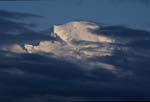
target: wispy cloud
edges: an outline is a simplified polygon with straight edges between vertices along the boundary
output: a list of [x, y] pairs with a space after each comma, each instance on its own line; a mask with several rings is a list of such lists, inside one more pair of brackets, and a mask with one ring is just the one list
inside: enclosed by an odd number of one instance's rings
[[0, 10], [0, 18], [4, 18], [15, 19], [21, 19], [25, 18], [38, 17], [42, 17], [42, 16], [34, 14], [28, 13], [16, 12], [12, 11]]

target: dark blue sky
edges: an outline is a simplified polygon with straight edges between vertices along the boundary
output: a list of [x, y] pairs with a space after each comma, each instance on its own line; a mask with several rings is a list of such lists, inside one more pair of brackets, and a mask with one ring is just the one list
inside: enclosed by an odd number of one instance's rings
[[37, 14], [38, 14], [45, 17], [39, 20], [35, 19], [34, 21], [37, 23], [41, 22], [40, 23], [40, 28], [42, 25], [42, 29], [46, 27], [46, 28], [54, 24], [62, 23], [70, 21], [79, 20], [86, 20], [103, 23], [110, 24], [119, 24], [128, 25], [133, 27], [140, 28], [148, 29], [150, 25], [150, 12], [149, 14], [150, 9], [149, 2], [146, 0], [133, 0], [135, 1], [127, 0], [121, 0], [123, 1], [117, 0], [48, 0], [46, 1], [0, 1], [0, 9], [12, 11], [27, 12]]

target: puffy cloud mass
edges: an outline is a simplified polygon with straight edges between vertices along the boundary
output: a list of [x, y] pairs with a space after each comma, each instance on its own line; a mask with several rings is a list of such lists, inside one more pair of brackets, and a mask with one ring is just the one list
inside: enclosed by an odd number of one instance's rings
[[[97, 35], [89, 31], [91, 29], [95, 29], [99, 28], [99, 26], [93, 23], [80, 21], [78, 22], [73, 22], [67, 23], [63, 25], [57, 25], [59, 26], [54, 25], [53, 28], [53, 33], [52, 31], [51, 35], [57, 38], [59, 38], [59, 40], [55, 41], [41, 41], [38, 46], [34, 46], [27, 44], [25, 44], [25, 48], [29, 51], [27, 52], [48, 52], [46, 53], [50, 52], [54, 53], [58, 51], [58, 49], [61, 49], [61, 51], [66, 50], [71, 50], [73, 51], [82, 50], [86, 49], [88, 53], [88, 48], [94, 48], [92, 49], [99, 47], [100, 44], [98, 43], [113, 43], [114, 39], [111, 38], [106, 36]], [[104, 48], [103, 46], [103, 50], [106, 50], [106, 46], [108, 48], [106, 45]], [[97, 51], [99, 50], [98, 48]], [[96, 51], [95, 52], [96, 54]]]
[[[89, 31], [89, 29], [94, 29], [99, 28], [99, 26], [93, 23], [80, 21], [78, 22], [73, 22], [67, 23], [63, 25], [56, 26], [56, 24], [53, 28], [53, 33], [52, 31], [51, 35], [57, 38], [59, 40], [53, 41], [42, 41], [37, 45], [25, 44], [24, 47], [28, 53], [49, 53], [51, 57], [52, 56], [59, 58], [64, 58], [64, 60], [68, 60], [76, 63], [80, 65], [88, 68], [88, 67], [103, 66], [102, 68], [105, 68], [109, 70], [114, 70], [113, 66], [108, 64], [95, 62], [90, 61], [87, 59], [97, 56], [111, 56], [114, 49], [114, 46], [111, 46], [111, 43], [113, 43], [113, 39], [109, 38], [111, 37], [96, 35]], [[86, 66], [82, 63], [87, 63], [87, 65]]]
[[36, 46], [28, 44], [26, 44], [23, 46], [27, 49], [28, 53], [36, 53], [40, 52], [51, 53], [55, 53], [55, 51], [56, 51], [61, 47], [61, 43], [56, 42], [54, 43], [51, 41], [42, 41], [39, 43], [40, 44]]
[[[90, 60], [96, 57], [98, 57], [113, 56], [116, 52], [121, 51], [125, 52], [126, 53], [130, 52], [135, 54], [139, 56], [141, 55], [144, 56], [140, 50], [136, 51], [137, 50], [129, 46], [125, 46], [125, 44], [128, 45], [128, 43], [133, 42], [137, 39], [138, 41], [139, 37], [138, 36], [140, 35], [140, 38], [144, 39], [148, 36], [147, 32], [143, 32], [142, 38], [140, 32], [142, 32], [143, 31], [137, 31], [131, 30], [127, 28], [116, 26], [105, 27], [97, 25], [96, 23], [87, 22], [83, 21], [77, 21], [75, 22], [71, 22], [61, 25], [54, 25], [52, 30], [51, 35], [52, 36], [56, 38], [56, 40], [52, 41], [46, 40], [48, 41], [40, 41], [39, 44], [35, 45], [29, 44], [25, 44], [23, 48], [18, 45], [19, 46], [16, 46], [12, 47], [11, 51], [15, 52], [16, 51], [21, 52], [34, 53], [42, 54], [46, 53], [46, 55], [60, 59], [63, 58], [64, 60], [74, 62], [79, 65], [83, 67], [90, 68], [96, 68], [98, 67], [103, 68], [112, 72], [116, 71], [118, 74], [118, 70], [120, 72], [122, 71], [117, 69], [119, 68], [109, 63], [102, 62]], [[128, 35], [129, 36], [133, 36], [134, 37], [137, 32], [139, 33], [134, 40], [132, 39], [125, 41], [123, 40], [125, 39], [129, 39]], [[107, 35], [109, 34], [111, 30], [111, 33], [115, 33], [119, 36], [115, 37], [117, 35]], [[124, 38], [121, 40], [123, 36], [128, 36]], [[121, 34], [119, 33], [126, 33], [126, 35]], [[149, 51], [150, 50], [146, 51], [149, 52]], [[98, 32], [96, 31], [99, 30]], [[133, 33], [132, 35], [130, 34]], [[108, 28], [108, 32], [107, 31]]]
[[54, 28], [53, 33], [55, 34], [65, 41], [78, 40], [90, 41], [95, 42], [108, 42], [110, 43], [114, 41], [111, 38], [103, 36], [97, 36], [97, 35], [90, 32], [88, 31], [91, 29], [96, 29], [100, 27], [101, 26], [99, 26], [94, 23], [87, 22], [83, 21], [80, 21], [76, 22], [70, 22], [63, 25], [54, 25], [53, 30]]

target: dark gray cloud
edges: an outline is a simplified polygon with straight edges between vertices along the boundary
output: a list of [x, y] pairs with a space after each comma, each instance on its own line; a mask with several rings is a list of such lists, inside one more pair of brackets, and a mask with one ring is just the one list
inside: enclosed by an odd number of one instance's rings
[[147, 38], [145, 37], [150, 37], [150, 32], [148, 31], [143, 30], [133, 29], [120, 25], [117, 26], [115, 25], [111, 26], [104, 26], [97, 29], [93, 31], [89, 29], [89, 31], [90, 31], [96, 34], [102, 34], [106, 36], [116, 37], [131, 38], [132, 39], [136, 37], [139, 38], [140, 37], [144, 38], [143, 37]]
[[18, 43], [22, 43], [22, 44], [27, 42], [31, 43], [32, 42], [38, 42], [39, 40], [46, 39], [44, 40], [52, 39], [46, 35], [43, 35], [43, 33], [50, 33], [48, 32], [38, 32], [33, 29], [36, 25], [36, 24], [31, 21], [31, 23], [27, 23], [26, 19], [27, 20], [30, 21], [31, 18], [35, 18], [39, 19], [42, 17], [39, 15], [37, 15], [29, 13], [14, 12], [12, 11], [0, 10], [0, 46], [4, 44], [6, 44], [7, 47], [7, 44]]
[[[92, 69], [84, 68], [70, 61], [66, 61], [63, 59], [54, 58], [47, 56], [45, 54], [20, 54], [12, 53], [8, 51], [0, 51], [0, 101], [5, 102], [51, 102], [49, 101], [58, 102], [89, 102], [111, 100], [149, 100], [150, 94], [150, 83], [149, 79], [150, 65], [149, 48], [148, 44], [150, 40], [149, 32], [145, 31], [130, 29], [125, 27], [119, 26], [108, 26], [101, 29], [92, 32], [99, 34], [103, 34], [106, 36], [113, 37], [119, 39], [122, 41], [129, 39], [132, 41], [124, 44], [109, 44], [115, 48], [111, 56], [97, 56], [93, 58], [87, 59], [96, 62], [100, 62], [108, 64], [114, 65], [119, 71], [112, 72], [103, 68], [97, 67]], [[21, 45], [22, 42], [26, 43], [30, 41], [34, 42], [42, 40], [51, 40], [51, 38], [46, 35], [42, 35], [44, 32], [36, 32], [30, 29], [26, 24], [10, 20], [7, 16], [6, 18], [4, 16], [0, 20], [5, 26], [0, 25], [0, 27], [4, 27], [1, 30], [0, 42], [5, 44], [9, 42], [10, 43], [18, 43]], [[21, 30], [20, 35], [11, 35], [4, 31], [4, 29], [7, 30], [7, 29], [11, 31], [15, 29]], [[128, 50], [124, 50], [124, 48], [128, 48]], [[85, 43], [91, 43], [89, 42], [82, 42]]]
[[27, 31], [33, 31], [29, 28], [30, 26], [30, 24], [26, 24], [25, 22], [19, 22], [12, 19], [18, 19], [24, 17], [25, 15], [28, 16], [28, 13], [27, 15], [25, 14], [13, 12], [11, 12], [0, 10], [0, 26], [1, 30], [0, 28], [0, 34], [11, 33], [13, 34], [13, 32], [18, 32], [19, 33]]
[[14, 12], [12, 11], [0, 10], [0, 18], [4, 18], [15, 19], [20, 19], [34, 17], [42, 17], [42, 16], [34, 14], [28, 13]]
[[[150, 65], [149, 60], [142, 57], [134, 57], [132, 54], [128, 53], [126, 55], [122, 55], [126, 52], [122, 52], [116, 51], [113, 56], [109, 56], [101, 57], [94, 60], [102, 62], [110, 63], [122, 69], [122, 74], [120, 77], [116, 72], [116, 74], [103, 69], [99, 68], [88, 70], [70, 62], [67, 62], [62, 59], [57, 59], [48, 57], [43, 55], [35, 54], [18, 54], [7, 52], [0, 52], [1, 56], [0, 63], [0, 78], [1, 82], [0, 87], [0, 100], [4, 102], [9, 102], [11, 99], [11, 102], [21, 102], [19, 101], [28, 102], [34, 102], [38, 100], [40, 102], [45, 101], [43, 102], [48, 102], [51, 100], [58, 102], [79, 102], [85, 101], [89, 102], [104, 100], [144, 100], [142, 99], [149, 100], [149, 87], [150, 83], [148, 80], [149, 74], [148, 74], [150, 70], [148, 68]], [[132, 62], [129, 58], [133, 57], [134, 59]], [[133, 75], [130, 75], [130, 71], [134, 73]]]
[[89, 29], [89, 31], [96, 34], [101, 35], [107, 36], [112, 38], [116, 40], [115, 41], [119, 44], [120, 43], [119, 47], [120, 46], [129, 47], [137, 49], [149, 50], [150, 48], [148, 45], [150, 41], [150, 32], [148, 31], [141, 30], [128, 28], [129, 27], [122, 26], [118, 25], [120, 26], [106, 26], [93, 30]]
[[41, 16], [28, 13], [24, 13], [14, 12], [10, 11], [0, 10], [0, 29], [1, 27], [0, 32], [0, 34], [13, 32], [20, 32], [18, 33], [26, 32], [30, 32], [33, 30], [30, 28], [33, 28], [31, 27], [35, 25], [33, 23], [29, 23], [31, 24], [25, 22], [24, 20], [20, 21], [17, 20], [22, 19], [26, 19], [34, 17], [34, 18], [37, 17], [41, 17]]
[[16, 32], [15, 31], [21, 32], [28, 31], [33, 31], [27, 27], [29, 26], [30, 28], [30, 26], [31, 25], [20, 22], [17, 22], [9, 20], [4, 19], [0, 19], [0, 25], [1, 29], [0, 32], [1, 34], [5, 33], [9, 33], [7, 32], [11, 33], [11, 31], [14, 32], [12, 31]]

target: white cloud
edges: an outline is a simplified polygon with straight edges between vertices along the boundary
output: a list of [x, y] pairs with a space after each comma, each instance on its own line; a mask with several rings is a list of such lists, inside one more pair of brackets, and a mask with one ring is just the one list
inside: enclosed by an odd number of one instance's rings
[[[114, 49], [113, 46], [110, 46], [109, 43], [112, 43], [113, 39], [106, 37], [100, 36], [88, 31], [88, 29], [95, 29], [99, 27], [99, 26], [93, 23], [85, 22], [71, 22], [63, 25], [55, 26], [54, 25], [53, 34], [57, 36], [56, 37], [60, 36], [58, 37], [62, 40], [54, 41], [42, 41], [39, 43], [40, 44], [35, 46], [30, 44], [25, 44], [24, 47], [26, 49], [27, 53], [49, 53], [52, 58], [51, 54], [60, 59], [61, 59], [74, 62], [77, 64], [80, 64], [82, 67], [84, 64], [84, 67], [93, 67], [93, 68], [97, 66], [102, 67], [108, 70], [115, 70], [114, 66], [96, 62], [90, 61], [87, 59], [89, 58], [97, 56], [111, 56]], [[81, 44], [77, 44], [72, 41], [72, 40], [77, 41], [89, 42], [90, 43]]]
[[[17, 44], [13, 44], [8, 46], [4, 46], [3, 49], [3, 50], [12, 52], [17, 53], [33, 53], [44, 54], [48, 56], [73, 62], [85, 68], [95, 68], [100, 67], [98, 68], [103, 68], [110, 71], [117, 71], [116, 67], [110, 64], [98, 62], [91, 60], [88, 59], [99, 56], [112, 56], [113, 51], [115, 50], [115, 46], [109, 44], [113, 42], [113, 39], [105, 37], [102, 37], [93, 33], [88, 31], [89, 27], [91, 29], [95, 29], [99, 27], [99, 26], [93, 23], [85, 22], [70, 22], [72, 23], [67, 23], [63, 25], [55, 26], [54, 29], [53, 33], [61, 39], [62, 40], [52, 41], [40, 41], [38, 45], [26, 44], [23, 47]], [[83, 44], [79, 43], [75, 43], [71, 40], [78, 41], [83, 41]]]
[[83, 21], [79, 21], [77, 22], [70, 22], [63, 25], [56, 25], [55, 24], [53, 33], [60, 37], [62, 39], [67, 42], [73, 40], [82, 40], [87, 41], [98, 42], [111, 43], [114, 41], [111, 38], [100, 35], [95, 34], [88, 31], [91, 29], [91, 30], [99, 28], [99, 26], [94, 23], [87, 22]]

